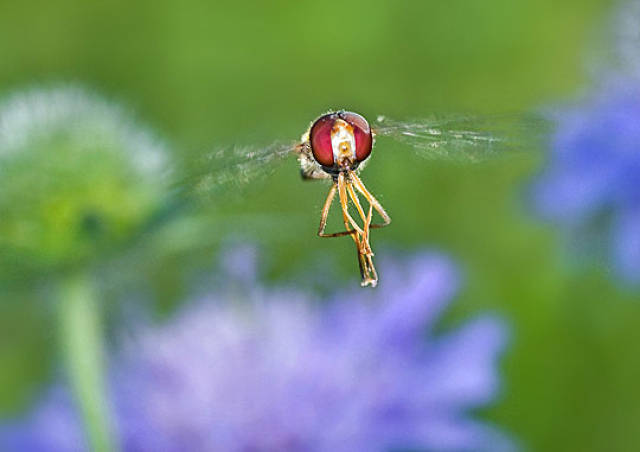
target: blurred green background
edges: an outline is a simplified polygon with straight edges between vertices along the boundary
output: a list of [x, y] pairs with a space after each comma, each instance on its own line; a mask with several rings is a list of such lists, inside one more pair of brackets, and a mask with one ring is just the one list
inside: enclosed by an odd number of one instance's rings
[[[78, 82], [124, 104], [159, 132], [175, 151], [176, 174], [187, 174], [196, 169], [202, 156], [218, 148], [297, 139], [313, 119], [329, 108], [348, 108], [372, 118], [381, 113], [399, 119], [426, 116], [435, 112], [469, 112], [484, 113], [527, 111], [574, 96], [586, 86], [585, 56], [605, 25], [612, 2], [593, 0], [466, 1], [236, 2], [11, 2], [0, 2], [0, 96], [27, 86], [63, 81]], [[638, 295], [616, 287], [606, 268], [567, 266], [555, 231], [531, 215], [526, 196], [527, 185], [542, 163], [544, 149], [534, 144], [524, 156], [465, 166], [425, 159], [398, 143], [380, 138], [363, 179], [391, 214], [394, 223], [373, 235], [373, 250], [397, 252], [432, 246], [455, 256], [463, 269], [466, 282], [446, 322], [452, 325], [470, 314], [489, 309], [503, 314], [512, 324], [512, 345], [503, 361], [504, 387], [499, 403], [482, 414], [509, 430], [530, 450], [636, 450], [640, 440], [640, 391], [637, 387], [640, 364], [634, 345], [640, 340]], [[103, 269], [105, 298], [117, 299], [125, 289], [150, 296], [159, 314], [166, 313], [191, 293], [192, 283], [212, 271], [216, 248], [229, 241], [246, 240], [260, 244], [264, 276], [322, 291], [357, 283], [356, 255], [349, 239], [322, 240], [314, 236], [327, 185], [301, 182], [294, 158], [282, 163], [273, 174], [241, 187], [223, 187], [190, 211], [159, 227], [152, 239], [130, 251], [135, 277], [125, 278], [106, 263]], [[0, 413], [9, 414], [25, 408], [55, 368], [56, 352], [50, 305], [41, 301], [46, 286], [27, 278], [21, 283], [3, 283], [0, 295]]]

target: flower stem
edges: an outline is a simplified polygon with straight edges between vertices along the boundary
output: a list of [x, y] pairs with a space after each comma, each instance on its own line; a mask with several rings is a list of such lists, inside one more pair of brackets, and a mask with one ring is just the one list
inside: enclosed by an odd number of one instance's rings
[[62, 350], [69, 380], [76, 400], [82, 415], [90, 449], [99, 452], [109, 452], [116, 449], [111, 437], [111, 427], [105, 393], [103, 343], [99, 308], [89, 279], [83, 274], [74, 274], [67, 278], [60, 287], [59, 318]]

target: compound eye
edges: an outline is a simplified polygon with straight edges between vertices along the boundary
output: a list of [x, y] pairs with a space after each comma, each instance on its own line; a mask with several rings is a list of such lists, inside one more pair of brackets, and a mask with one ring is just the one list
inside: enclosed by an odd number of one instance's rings
[[341, 119], [349, 123], [353, 127], [353, 131], [355, 138], [355, 142], [356, 150], [355, 148], [356, 159], [358, 162], [362, 162], [370, 155], [372, 148], [372, 135], [370, 127], [366, 119], [357, 113], [349, 112], [342, 112], [340, 115]]
[[335, 119], [335, 114], [328, 114], [321, 117], [315, 121], [310, 130], [310, 142], [313, 155], [316, 161], [321, 165], [326, 167], [330, 167], [334, 165], [334, 157], [331, 138], [331, 132]]

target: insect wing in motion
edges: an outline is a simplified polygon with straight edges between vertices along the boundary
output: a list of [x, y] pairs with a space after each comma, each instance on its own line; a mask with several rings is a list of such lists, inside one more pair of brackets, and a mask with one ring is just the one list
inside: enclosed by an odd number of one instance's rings
[[471, 163], [505, 155], [512, 155], [527, 151], [536, 145], [547, 133], [549, 124], [543, 117], [531, 114], [525, 115], [468, 116], [462, 115], [442, 115], [410, 121], [398, 121], [382, 116], [378, 116], [373, 126], [377, 137], [388, 137], [411, 146], [419, 156], [430, 159], [441, 159], [463, 163], [467, 162]]
[[[379, 140], [375, 147], [381, 147], [382, 142], [391, 139], [410, 146], [417, 155], [426, 159], [443, 160], [464, 163], [473, 163], [505, 155], [516, 155], [536, 146], [538, 141], [546, 136], [550, 125], [539, 116], [529, 115], [469, 116], [459, 115], [447, 115], [406, 121], [398, 121], [379, 115], [371, 125], [374, 137]], [[283, 159], [299, 153], [299, 142], [287, 141], [260, 147], [248, 146], [219, 150], [205, 154], [196, 167], [188, 171], [188, 177], [176, 184], [180, 191], [195, 191], [201, 195], [213, 194], [226, 185], [241, 186], [272, 174]], [[312, 178], [328, 178], [323, 172], [306, 176]]]

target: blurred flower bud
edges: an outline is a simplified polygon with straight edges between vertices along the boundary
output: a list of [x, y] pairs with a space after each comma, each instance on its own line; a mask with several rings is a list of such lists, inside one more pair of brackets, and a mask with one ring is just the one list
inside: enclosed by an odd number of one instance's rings
[[45, 272], [86, 265], [104, 253], [131, 240], [162, 202], [165, 188], [167, 155], [166, 146], [146, 129], [137, 125], [126, 111], [85, 90], [70, 85], [46, 89], [32, 89], [14, 94], [0, 103], [0, 257], [0, 274], [24, 278], [30, 272]]

